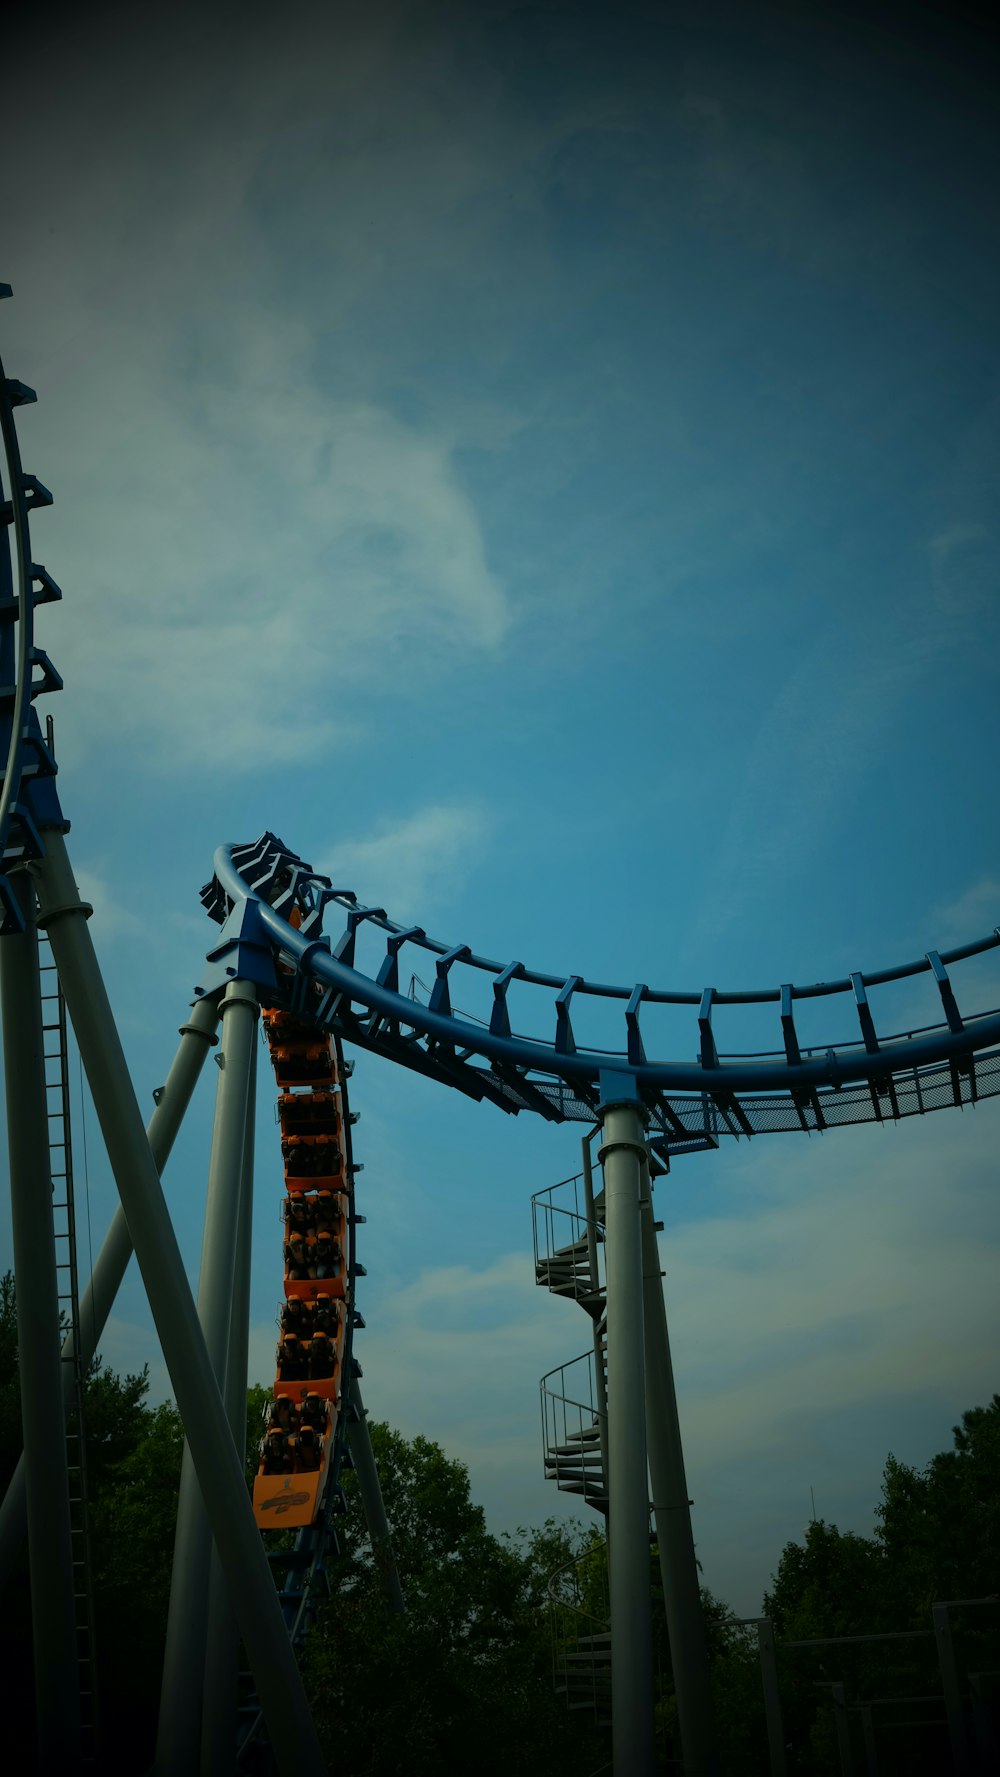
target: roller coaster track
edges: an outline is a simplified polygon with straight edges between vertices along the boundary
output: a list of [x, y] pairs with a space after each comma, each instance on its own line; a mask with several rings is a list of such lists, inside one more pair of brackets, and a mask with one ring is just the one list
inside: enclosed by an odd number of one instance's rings
[[[435, 940], [418, 927], [403, 927], [317, 873], [270, 832], [253, 844], [220, 847], [213, 878], [202, 892], [203, 904], [225, 930], [211, 955], [224, 968], [226, 953], [247, 948], [277, 956], [287, 975], [289, 1010], [361, 1049], [368, 1049], [512, 1114], [529, 1109], [552, 1121], [593, 1121], [606, 1094], [630, 1077], [649, 1114], [651, 1145], [665, 1157], [717, 1144], [720, 1136], [822, 1130], [844, 1124], [891, 1119], [969, 1103], [1000, 1092], [1000, 1009], [961, 1012], [949, 969], [1000, 947], [1000, 929], [961, 946], [893, 967], [855, 972], [834, 981], [742, 991], [681, 991], [608, 985], [481, 957], [467, 945]], [[885, 1036], [876, 1029], [872, 991], [921, 975], [929, 975], [940, 999], [941, 1022]], [[766, 1053], [719, 1054], [712, 1027], [716, 1007], [775, 1006], [782, 1048]], [[697, 1060], [657, 1060], [647, 1055], [641, 1025], [642, 1008], [660, 1005], [694, 1008]], [[623, 1020], [621, 1049], [601, 1050], [577, 1045], [571, 1019], [573, 1004], [589, 1000], [617, 1001]], [[818, 998], [846, 1011], [859, 1033], [854, 1040], [804, 1045], [796, 1032], [795, 1006]], [[550, 1038], [519, 1034], [512, 1026], [512, 1004], [521, 986], [554, 990], [555, 1029]], [[435, 978], [426, 1006], [400, 991], [400, 953], [407, 944], [434, 958]], [[452, 982], [460, 978], [472, 996], [485, 975], [493, 996], [489, 1017], [481, 1020], [452, 1008]], [[375, 974], [360, 968], [356, 951], [363, 926], [384, 935], [384, 956]], [[344, 915], [344, 929], [335, 940], [320, 935], [321, 922], [331, 911]], [[286, 917], [293, 906], [305, 908], [298, 930]]]
[[[37, 697], [62, 688], [62, 679], [34, 639], [34, 613], [37, 605], [61, 599], [61, 591], [43, 566], [32, 561], [28, 514], [33, 508], [52, 505], [52, 495], [36, 476], [23, 471], [13, 410], [36, 401], [35, 390], [7, 376], [0, 361], [0, 425], [5, 461], [4, 485], [0, 487], [0, 772], [0, 935], [23, 929], [23, 917], [6, 875], [8, 868], [43, 853], [40, 824], [45, 817], [64, 827], [55, 797], [45, 795], [46, 781], [56, 775], [55, 757], [43, 736], [33, 705]], [[10, 285], [0, 284], [0, 299], [11, 295]], [[31, 807], [20, 792], [31, 786]], [[12, 562], [9, 539], [12, 531], [15, 545]]]

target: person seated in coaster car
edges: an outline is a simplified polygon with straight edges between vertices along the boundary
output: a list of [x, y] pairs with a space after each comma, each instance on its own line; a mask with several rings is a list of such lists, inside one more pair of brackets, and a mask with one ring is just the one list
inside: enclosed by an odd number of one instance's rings
[[312, 1304], [295, 1295], [282, 1302], [280, 1310], [280, 1333], [292, 1332], [298, 1335], [310, 1336], [312, 1328]]
[[325, 1398], [311, 1390], [305, 1396], [302, 1403], [301, 1418], [303, 1427], [310, 1426], [317, 1435], [321, 1437], [325, 1434], [328, 1420], [328, 1406]]
[[294, 1281], [306, 1280], [310, 1275], [308, 1264], [305, 1241], [302, 1235], [295, 1233], [284, 1245], [285, 1276]]
[[311, 1199], [298, 1192], [287, 1195], [282, 1204], [287, 1231], [286, 1238], [290, 1238], [293, 1233], [299, 1233], [304, 1236], [313, 1230], [314, 1222], [314, 1206]]
[[289, 1333], [282, 1338], [278, 1351], [278, 1376], [283, 1381], [307, 1380], [309, 1374], [308, 1361], [308, 1348], [312, 1342], [308, 1339], [301, 1340], [294, 1334]]
[[266, 1475], [279, 1475], [292, 1472], [292, 1460], [286, 1433], [279, 1427], [273, 1427], [268, 1430], [263, 1443], [260, 1468], [259, 1472]]
[[339, 1202], [329, 1190], [324, 1189], [315, 1194], [315, 1230], [318, 1235], [325, 1230], [332, 1232], [339, 1223], [341, 1211]]
[[321, 1458], [321, 1446], [312, 1425], [304, 1424], [298, 1436], [297, 1447], [298, 1465], [303, 1472], [311, 1472], [319, 1469]]
[[315, 1171], [317, 1175], [333, 1176], [339, 1172], [341, 1164], [341, 1157], [340, 1150], [336, 1142], [329, 1140], [316, 1145], [315, 1152], [316, 1157]]
[[313, 1331], [324, 1333], [335, 1339], [339, 1322], [339, 1306], [328, 1294], [321, 1292], [316, 1295], [313, 1314]]
[[335, 1354], [332, 1342], [326, 1333], [316, 1332], [310, 1343], [309, 1370], [309, 1379], [324, 1379], [333, 1375], [335, 1364]]
[[328, 1231], [322, 1231], [315, 1239], [315, 1248], [316, 1262], [314, 1275], [318, 1279], [328, 1279], [336, 1275], [339, 1270], [340, 1244]]
[[271, 1411], [269, 1429], [277, 1428], [287, 1434], [298, 1429], [299, 1414], [294, 1402], [288, 1394], [279, 1393], [275, 1398]]
[[305, 1275], [310, 1279], [315, 1279], [317, 1275], [317, 1246], [316, 1237], [311, 1234], [305, 1238], [304, 1249]]

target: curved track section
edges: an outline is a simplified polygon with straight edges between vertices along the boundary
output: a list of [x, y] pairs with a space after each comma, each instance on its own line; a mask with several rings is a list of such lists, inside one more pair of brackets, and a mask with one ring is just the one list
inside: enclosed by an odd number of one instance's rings
[[[62, 681], [45, 652], [34, 644], [34, 611], [38, 605], [61, 598], [60, 590], [44, 567], [32, 561], [28, 513], [35, 507], [52, 505], [52, 496], [35, 475], [23, 471], [13, 411], [36, 400], [35, 390], [7, 376], [0, 362], [0, 433], [3, 443], [4, 466], [0, 497], [0, 763], [0, 936], [23, 927], [21, 912], [7, 882], [6, 870], [43, 852], [38, 822], [43, 813], [49, 823], [63, 826], [51, 781], [57, 771], [51, 748], [43, 738], [33, 703], [38, 696], [62, 688]], [[11, 296], [10, 285], [0, 284], [0, 298]]]
[[[563, 977], [479, 956], [468, 946], [435, 940], [420, 927], [403, 927], [314, 871], [270, 832], [253, 844], [221, 847], [201, 900], [234, 941], [251, 924], [258, 945], [271, 951], [288, 972], [288, 1009], [347, 1040], [513, 1113], [528, 1109], [554, 1121], [592, 1121], [609, 1094], [633, 1079], [650, 1115], [653, 1145], [666, 1155], [717, 1145], [720, 1136], [822, 1130], [842, 1124], [889, 1119], [972, 1102], [1000, 1092], [1000, 1008], [960, 1011], [950, 968], [1000, 948], [1000, 929], [968, 944], [887, 969], [854, 972], [841, 980], [747, 991], [680, 991], [598, 984], [575, 974]], [[871, 992], [923, 974], [932, 982], [941, 1020], [928, 1026], [884, 1035], [876, 1028]], [[782, 1047], [767, 1052], [719, 1053], [712, 1025], [716, 1008], [771, 1006]], [[643, 1009], [660, 1006], [690, 1007], [693, 1061], [658, 1060], [647, 1054], [642, 1028]], [[572, 1009], [595, 1000], [617, 1002], [622, 1047], [608, 1050], [579, 1045], [572, 1027]], [[858, 1032], [846, 1041], [804, 1045], [795, 1026], [796, 1007], [823, 1000]], [[554, 1029], [549, 1037], [518, 1033], [513, 1022], [518, 991], [538, 987], [553, 992]], [[400, 956], [407, 945], [434, 959], [435, 979], [426, 1005], [405, 996], [400, 988]], [[362, 926], [384, 936], [384, 955], [374, 975], [358, 966], [356, 954]], [[487, 976], [493, 1005], [483, 1020], [453, 1009], [452, 994], [480, 992]], [[341, 913], [345, 928], [335, 940], [319, 935], [325, 914]], [[298, 930], [288, 920], [293, 907], [304, 909]], [[224, 958], [226, 932], [212, 956]]]

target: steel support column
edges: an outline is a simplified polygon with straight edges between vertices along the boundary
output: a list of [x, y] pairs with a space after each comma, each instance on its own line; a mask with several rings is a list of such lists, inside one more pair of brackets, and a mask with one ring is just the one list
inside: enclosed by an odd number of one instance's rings
[[350, 1383], [350, 1404], [355, 1414], [348, 1419], [347, 1442], [358, 1481], [376, 1569], [380, 1576], [387, 1603], [391, 1611], [402, 1615], [405, 1611], [405, 1604], [391, 1541], [391, 1536], [367, 1421], [357, 1378]]
[[646, 1429], [654, 1514], [685, 1777], [717, 1777], [719, 1765], [714, 1726], [707, 1645], [694, 1544], [652, 1202], [648, 1159], [644, 1159], [642, 1208], [643, 1294], [646, 1370]]
[[777, 1671], [776, 1652], [772, 1619], [757, 1619], [756, 1626], [768, 1741], [771, 1777], [786, 1777], [787, 1765], [784, 1726]]
[[879, 1767], [873, 1711], [869, 1704], [861, 1704], [860, 1713], [866, 1760], [867, 1777], [879, 1777]]
[[[214, 1042], [219, 1013], [217, 999], [207, 998], [194, 1004], [189, 1022], [181, 1027], [181, 1041], [164, 1087], [158, 1092], [156, 1106], [146, 1130], [156, 1169], [162, 1174], [209, 1048]], [[80, 1364], [85, 1373], [95, 1355], [109, 1315], [134, 1251], [123, 1207], [118, 1204], [80, 1304]], [[25, 1462], [22, 1454], [0, 1506], [0, 1595], [8, 1581], [27, 1527], [27, 1495]], [[62, 1346], [63, 1399], [67, 1406], [73, 1391], [74, 1336], [71, 1330]]]
[[932, 1606], [932, 1619], [944, 1695], [951, 1752], [955, 1777], [968, 1777], [971, 1770], [970, 1749], [947, 1602]]
[[26, 873], [11, 873], [10, 882], [24, 919], [24, 932], [7, 935], [0, 944], [0, 1002], [3, 1028], [21, 1408], [27, 1502], [38, 1758], [38, 1770], [47, 1777], [77, 1768], [80, 1757], [80, 1700], [75, 1624], [74, 1577], [52, 1197], [46, 1082], [34, 893]]
[[834, 1716], [835, 1731], [841, 1772], [841, 1777], [854, 1777], [854, 1763], [851, 1743], [850, 1724], [846, 1701], [846, 1688], [843, 1683], [836, 1682], [829, 1685]]
[[[250, 1106], [251, 1071], [259, 1007], [253, 985], [237, 979], [227, 989], [221, 1005], [222, 1024], [216, 1104], [208, 1181], [198, 1296], [198, 1314], [211, 1367], [221, 1390], [225, 1389], [231, 1325], [236, 1254], [244, 1176], [244, 1145]], [[211, 1532], [190, 1446], [186, 1440], [182, 1461], [154, 1772], [160, 1777], [188, 1777], [198, 1767], [207, 1633], [208, 1593], [212, 1554]]]
[[39, 898], [102, 1131], [200, 1483], [282, 1777], [318, 1777], [324, 1762], [260, 1537], [178, 1247], [85, 920], [86, 909], [79, 896], [61, 834], [47, 832], [47, 853], [39, 867]]
[[[217, 1777], [227, 1769], [237, 1743], [237, 1700], [239, 1657], [239, 1636], [217, 1551], [213, 1545], [209, 1584], [201, 1736], [201, 1777]], [[246, 1461], [248, 1358], [252, 1240], [256, 1090], [258, 1044], [252, 1046], [242, 1171], [224, 1395], [225, 1407], [236, 1451]]]
[[598, 1155], [604, 1166], [607, 1318], [609, 1495], [609, 1571], [612, 1660], [613, 1765], [615, 1777], [650, 1777], [654, 1769], [653, 1691], [649, 1519], [645, 1425], [642, 1254], [640, 1211], [644, 1132], [638, 1103], [607, 1101], [602, 1108], [604, 1140]]

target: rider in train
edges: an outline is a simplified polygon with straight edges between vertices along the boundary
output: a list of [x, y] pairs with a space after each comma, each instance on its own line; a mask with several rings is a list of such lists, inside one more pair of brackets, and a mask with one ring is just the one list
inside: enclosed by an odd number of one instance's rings
[[278, 1374], [282, 1381], [304, 1380], [308, 1378], [309, 1370], [309, 1349], [311, 1345], [311, 1339], [300, 1340], [295, 1334], [288, 1333], [281, 1339], [278, 1352]]
[[335, 1362], [335, 1354], [333, 1345], [326, 1333], [316, 1332], [310, 1341], [309, 1364], [309, 1379], [324, 1379], [334, 1374]]

